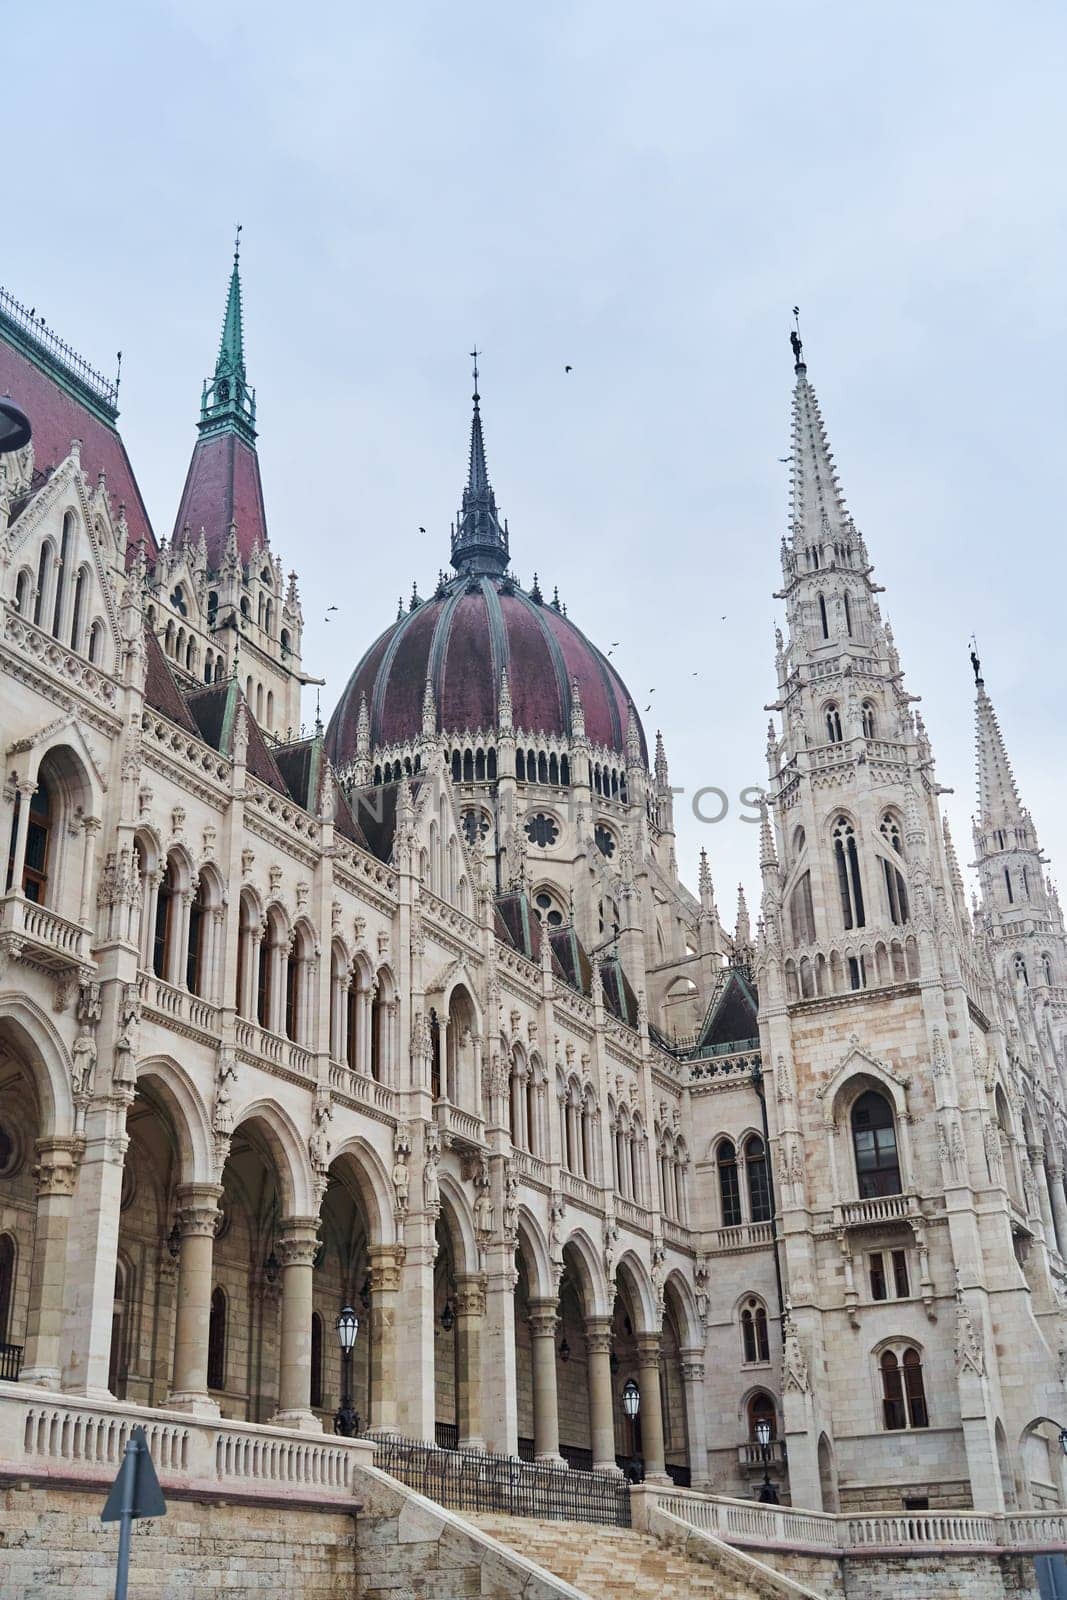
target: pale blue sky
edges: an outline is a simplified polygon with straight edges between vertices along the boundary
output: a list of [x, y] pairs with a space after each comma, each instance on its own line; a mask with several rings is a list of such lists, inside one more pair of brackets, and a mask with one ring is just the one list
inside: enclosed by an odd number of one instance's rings
[[[964, 862], [973, 800], [972, 695], [966, 641], [973, 628], [1022, 787], [1047, 850], [1067, 873], [1067, 828], [1060, 796], [1067, 631], [1063, 622], [1065, 14], [1061, 5], [695, 3], [393, 4], [45, 4], [5, 21], [5, 138], [20, 140], [24, 171], [6, 170], [1, 280], [98, 366], [123, 349], [122, 427], [158, 533], [169, 535], [193, 438], [201, 379], [213, 365], [235, 219], [243, 222], [246, 337], [273, 547], [301, 573], [307, 670], [325, 673], [324, 712], [415, 576], [426, 594], [444, 561], [465, 467], [472, 340], [484, 348], [482, 389], [490, 467], [521, 579], [559, 586], [572, 618], [616, 658], [650, 733], [662, 726], [675, 784], [739, 789], [763, 781], [780, 535], [786, 525], [791, 305], [800, 303], [807, 354], [851, 508], [869, 543], [912, 692], [920, 693]], [[691, 884], [700, 843], [709, 845], [721, 906], [732, 911], [737, 878], [757, 888], [754, 831], [734, 820], [703, 828], [679, 805], [680, 861]]]

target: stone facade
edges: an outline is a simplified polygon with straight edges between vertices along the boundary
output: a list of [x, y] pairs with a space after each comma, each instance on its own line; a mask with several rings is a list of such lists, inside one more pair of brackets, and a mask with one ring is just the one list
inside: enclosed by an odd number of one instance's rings
[[[107, 483], [115, 416], [27, 330], [0, 321], [1, 376], [30, 414], [71, 409], [69, 445], [39, 441], [0, 463], [0, 704], [9, 867], [0, 909], [0, 1337], [7, 1377], [53, 1391], [321, 1433], [346, 1395], [334, 1319], [347, 1303], [361, 1319], [349, 1383], [364, 1427], [614, 1471], [639, 1454], [647, 1473], [747, 1497], [764, 1478], [755, 1422], [771, 1421], [769, 1475], [782, 1496], [810, 1508], [1060, 1505], [1066, 1226], [1063, 1059], [1067, 978], [1063, 923], [983, 685], [978, 688], [980, 901], [972, 914], [938, 805], [932, 754], [879, 609], [865, 545], [843, 507], [804, 364], [794, 393], [793, 522], [782, 552], [786, 616], [760, 853], [764, 896], [754, 929], [742, 896], [733, 932], [723, 928], [706, 859], [694, 895], [678, 879], [668, 762], [660, 741], [650, 770], [634, 708], [617, 750], [591, 744], [573, 683], [565, 737], [515, 728], [510, 693], [502, 693], [492, 730], [452, 728], [427, 678], [420, 735], [376, 748], [361, 715], [353, 762], [335, 772], [321, 734], [290, 736], [302, 679], [298, 582], [284, 583], [257, 508], [230, 484], [231, 526], [158, 545]], [[207, 406], [190, 481], [201, 483], [228, 431], [255, 461], [250, 418]], [[243, 366], [236, 267], [214, 394]], [[636, 1429], [620, 1403], [631, 1378], [642, 1396]], [[495, 776], [465, 756], [491, 737]]]

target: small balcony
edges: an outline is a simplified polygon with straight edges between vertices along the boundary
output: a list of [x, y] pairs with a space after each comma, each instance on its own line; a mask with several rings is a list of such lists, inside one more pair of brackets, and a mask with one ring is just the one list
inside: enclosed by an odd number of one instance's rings
[[484, 1121], [481, 1117], [462, 1110], [445, 1098], [433, 1101], [433, 1118], [439, 1127], [444, 1147], [461, 1149], [465, 1146], [481, 1150], [486, 1148]]
[[841, 1206], [841, 1220], [844, 1226], [853, 1228], [880, 1227], [893, 1223], [908, 1221], [918, 1216], [918, 1202], [915, 1194], [902, 1194], [875, 1196], [860, 1200], [844, 1202]]
[[23, 1347], [19, 1345], [0, 1343], [0, 1380], [13, 1382], [18, 1380], [21, 1368], [23, 1356]]
[[90, 930], [63, 917], [54, 911], [26, 899], [21, 894], [11, 893], [0, 899], [0, 947], [11, 959], [26, 959], [36, 966], [58, 973], [85, 966], [90, 963]]

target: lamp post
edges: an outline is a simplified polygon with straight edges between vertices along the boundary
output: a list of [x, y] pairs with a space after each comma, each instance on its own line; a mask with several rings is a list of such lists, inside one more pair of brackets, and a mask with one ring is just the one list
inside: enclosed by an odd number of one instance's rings
[[779, 1504], [779, 1496], [769, 1477], [769, 1464], [771, 1456], [771, 1448], [772, 1432], [769, 1420], [761, 1417], [755, 1424], [756, 1440], [759, 1446], [764, 1470], [764, 1475], [758, 1498], [761, 1503]]
[[633, 1378], [629, 1378], [623, 1387], [621, 1398], [623, 1410], [631, 1425], [631, 1440], [632, 1450], [630, 1463], [626, 1474], [631, 1482], [640, 1482], [644, 1479], [643, 1465], [639, 1459], [636, 1446], [637, 1442], [636, 1424], [640, 1409], [641, 1396], [639, 1387]]
[[25, 414], [8, 396], [1, 396], [0, 401], [0, 455], [23, 448], [31, 440], [31, 423]]
[[351, 1381], [352, 1356], [358, 1332], [359, 1322], [357, 1315], [351, 1306], [345, 1306], [336, 1319], [335, 1326], [341, 1350], [342, 1360], [342, 1399], [334, 1418], [334, 1430], [337, 1435], [350, 1438], [358, 1434], [361, 1428], [361, 1419], [352, 1404]]
[[1064, 1455], [1067, 1456], [1067, 1427], [1060, 1429], [1059, 1436], [1059, 1441], [1061, 1449]]

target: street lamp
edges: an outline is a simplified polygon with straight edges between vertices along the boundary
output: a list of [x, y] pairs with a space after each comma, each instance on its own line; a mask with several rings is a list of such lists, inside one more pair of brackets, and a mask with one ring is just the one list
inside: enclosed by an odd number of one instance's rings
[[1059, 1441], [1061, 1449], [1064, 1455], [1067, 1456], [1067, 1427], [1060, 1429], [1059, 1436]]
[[627, 1476], [633, 1482], [641, 1482], [644, 1476], [643, 1467], [637, 1455], [637, 1420], [640, 1410], [641, 1397], [639, 1387], [633, 1378], [629, 1378], [623, 1387], [621, 1397], [623, 1410], [630, 1422], [632, 1451], [630, 1464], [627, 1470]]
[[345, 1306], [337, 1317], [335, 1325], [342, 1356], [342, 1401], [334, 1416], [334, 1430], [338, 1435], [351, 1438], [358, 1434], [361, 1428], [361, 1419], [352, 1404], [351, 1383], [351, 1371], [352, 1357], [359, 1326], [359, 1320], [352, 1306]]
[[761, 1503], [779, 1504], [778, 1494], [769, 1477], [769, 1464], [771, 1456], [772, 1431], [770, 1421], [766, 1418], [761, 1418], [755, 1422], [756, 1441], [759, 1447], [764, 1470], [764, 1475], [758, 1498]]
[[6, 395], [0, 398], [0, 455], [23, 448], [31, 440], [31, 423], [23, 411]]

